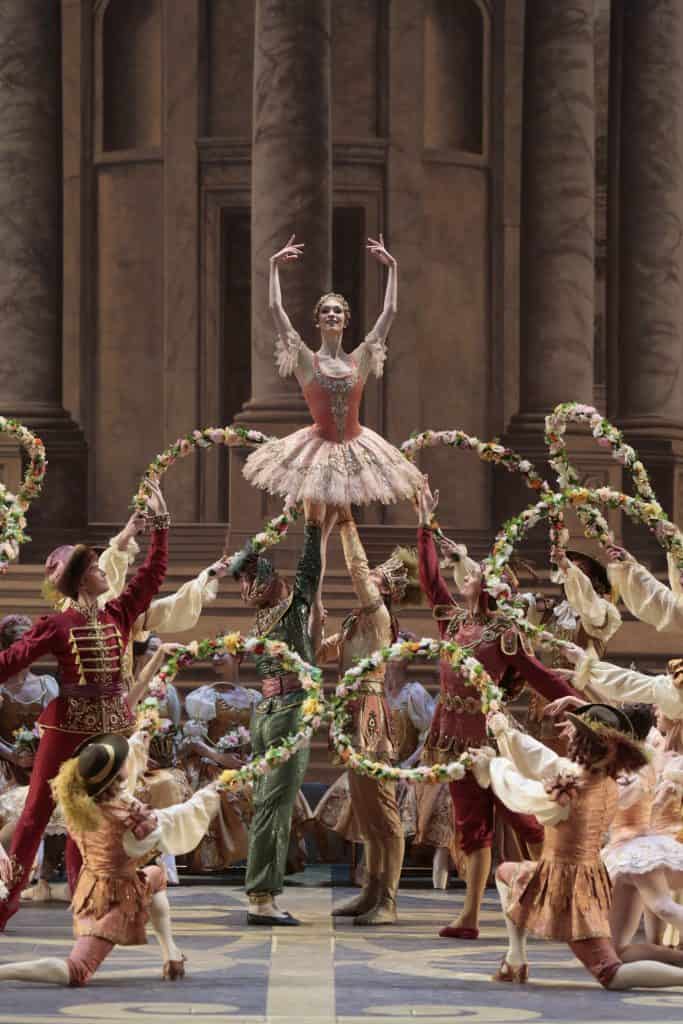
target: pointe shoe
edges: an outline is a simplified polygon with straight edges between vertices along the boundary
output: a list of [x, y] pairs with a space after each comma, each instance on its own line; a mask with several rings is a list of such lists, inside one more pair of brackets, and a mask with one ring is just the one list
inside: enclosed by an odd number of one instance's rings
[[499, 968], [492, 977], [492, 981], [515, 984], [525, 984], [528, 980], [528, 964], [524, 963], [516, 967], [510, 965], [504, 957]]
[[452, 938], [464, 940], [476, 940], [479, 936], [479, 929], [461, 926], [446, 926], [438, 932], [440, 937], [447, 938]]
[[28, 887], [21, 892], [20, 899], [21, 902], [50, 902], [53, 898], [50, 884], [46, 881], [42, 879]]
[[163, 963], [162, 980], [175, 981], [185, 977], [185, 966], [186, 958], [183, 953], [180, 960], [168, 960]]

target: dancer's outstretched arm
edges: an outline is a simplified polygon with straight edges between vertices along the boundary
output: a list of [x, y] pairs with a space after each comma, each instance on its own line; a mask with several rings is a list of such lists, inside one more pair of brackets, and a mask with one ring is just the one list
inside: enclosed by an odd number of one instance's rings
[[[659, 632], [683, 632], [683, 597], [655, 578], [650, 571], [623, 548], [614, 545], [607, 549], [612, 560], [607, 568], [609, 579], [630, 612], [640, 620], [651, 625]], [[670, 563], [670, 576], [672, 568]]]
[[368, 238], [366, 247], [369, 253], [388, 269], [383, 308], [373, 327], [355, 353], [360, 369], [361, 374], [365, 379], [371, 371], [378, 377], [382, 377], [384, 364], [386, 357], [386, 340], [397, 312], [398, 266], [396, 260], [385, 247], [382, 234], [376, 239]]
[[584, 629], [589, 636], [606, 644], [614, 635], [622, 624], [621, 616], [615, 604], [607, 598], [601, 596], [596, 592], [590, 579], [583, 571], [562, 552], [556, 549], [551, 556], [561, 575], [567, 600], [579, 615]]
[[677, 683], [677, 677], [667, 674], [651, 676], [606, 662], [596, 660], [592, 655], [581, 652], [581, 658], [578, 662], [572, 681], [577, 690], [588, 692], [596, 698], [613, 704], [624, 703], [653, 703], [658, 705], [666, 716], [673, 719], [683, 718], [683, 691]]
[[302, 385], [312, 378], [313, 371], [313, 360], [311, 351], [304, 343], [285, 310], [283, 305], [279, 274], [279, 264], [287, 262], [294, 262], [302, 257], [303, 243], [294, 244], [295, 235], [292, 235], [286, 245], [270, 257], [269, 292], [269, 307], [277, 332], [276, 359], [280, 375], [285, 377], [295, 373]]

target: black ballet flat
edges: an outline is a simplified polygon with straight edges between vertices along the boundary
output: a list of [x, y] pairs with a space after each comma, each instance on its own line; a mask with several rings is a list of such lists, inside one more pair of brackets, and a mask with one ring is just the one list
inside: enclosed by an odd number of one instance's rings
[[284, 917], [268, 915], [261, 915], [247, 912], [247, 924], [252, 925], [270, 927], [283, 927], [300, 926], [301, 922], [286, 911]]

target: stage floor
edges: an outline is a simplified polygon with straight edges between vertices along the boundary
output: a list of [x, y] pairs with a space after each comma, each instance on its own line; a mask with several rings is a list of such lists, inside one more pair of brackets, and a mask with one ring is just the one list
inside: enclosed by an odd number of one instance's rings
[[[530, 942], [531, 982], [526, 986], [499, 985], [488, 980], [504, 951], [504, 927], [495, 891], [488, 891], [481, 939], [470, 943], [438, 939], [437, 928], [453, 916], [462, 899], [462, 891], [408, 890], [400, 894], [400, 922], [396, 927], [364, 930], [329, 918], [332, 903], [348, 896], [349, 890], [307, 884], [286, 888], [283, 904], [306, 922], [302, 928], [271, 931], [245, 927], [244, 892], [231, 886], [185, 886], [171, 890], [177, 940], [188, 957], [186, 980], [173, 984], [161, 982], [158, 950], [153, 938], [147, 947], [117, 948], [85, 990], [4, 982], [0, 987], [0, 1024], [38, 1021], [161, 1024], [215, 1024], [224, 1019], [244, 1023], [305, 1024], [417, 1024], [453, 1024], [551, 1022], [578, 1024], [651, 1020], [675, 1022], [683, 1020], [683, 988], [613, 994], [602, 991], [563, 945]], [[0, 940], [1, 961], [66, 955], [70, 948], [70, 916], [65, 904], [23, 908]], [[310, 872], [313, 881], [321, 874]]]

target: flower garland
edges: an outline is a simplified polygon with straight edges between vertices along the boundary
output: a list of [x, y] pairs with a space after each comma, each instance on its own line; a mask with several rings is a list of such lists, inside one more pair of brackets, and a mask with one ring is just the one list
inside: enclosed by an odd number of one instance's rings
[[[241, 427], [228, 426], [223, 428], [206, 428], [202, 430], [197, 429], [179, 439], [154, 458], [147, 468], [131, 503], [132, 508], [143, 514], [147, 513], [150, 495], [149, 482], [157, 483], [170, 467], [180, 458], [185, 458], [198, 449], [207, 449], [217, 445], [237, 446], [241, 445], [258, 446], [274, 439], [262, 432]], [[267, 521], [262, 529], [251, 541], [252, 550], [257, 554], [278, 543], [287, 533], [290, 525], [297, 520], [301, 513], [301, 504], [286, 505], [279, 515]]]
[[305, 662], [299, 655], [282, 642], [261, 637], [243, 636], [240, 631], [218, 636], [215, 640], [205, 639], [191, 642], [173, 653], [154, 678], [152, 684], [157, 695], [163, 695], [166, 686], [171, 683], [180, 669], [198, 660], [211, 660], [215, 655], [227, 652], [234, 656], [245, 655], [257, 656], [266, 655], [279, 661], [283, 672], [295, 674], [308, 695], [301, 705], [301, 723], [298, 731], [286, 737], [277, 745], [269, 748], [262, 757], [255, 758], [238, 770], [228, 769], [221, 773], [219, 783], [222, 788], [235, 788], [266, 774], [273, 768], [289, 760], [294, 753], [308, 745], [314, 732], [321, 724], [324, 712], [321, 671]]
[[[546, 480], [541, 477], [531, 462], [497, 441], [485, 442], [460, 430], [428, 430], [414, 434], [400, 448], [407, 460], [413, 462], [419, 450], [442, 445], [476, 452], [481, 460], [501, 466], [509, 472], [519, 472], [528, 488], [541, 494], [548, 505], [544, 518], [548, 521], [550, 540], [552, 547], [565, 548], [569, 539], [569, 534], [564, 525], [563, 511], [564, 503], [552, 501], [555, 493]], [[524, 526], [526, 519], [534, 516], [530, 508], [520, 516], [509, 519], [496, 539], [497, 544], [492, 555], [485, 563], [485, 586], [488, 593], [497, 600], [511, 596], [511, 589], [503, 577], [518, 538], [526, 532]], [[436, 531], [441, 532], [435, 519], [431, 524]], [[539, 521], [539, 516], [531, 525]]]
[[471, 764], [471, 758], [467, 753], [447, 764], [422, 765], [414, 768], [403, 768], [376, 761], [356, 751], [346, 730], [349, 722], [349, 705], [363, 689], [363, 684], [368, 675], [376, 672], [380, 666], [394, 660], [410, 661], [417, 657], [437, 658], [446, 657], [454, 669], [462, 673], [467, 683], [479, 691], [483, 713], [499, 710], [504, 699], [503, 691], [496, 685], [478, 660], [456, 643], [425, 638], [418, 641], [398, 641], [360, 660], [344, 674], [336, 689], [332, 709], [331, 739], [338, 755], [349, 769], [378, 780], [395, 781], [400, 780], [418, 783], [437, 783], [454, 781], [462, 778]]
[[16, 497], [4, 485], [0, 485], [0, 573], [5, 572], [11, 562], [17, 559], [20, 545], [31, 539], [26, 532], [26, 520], [25, 515], [31, 503], [41, 492], [47, 465], [44, 445], [41, 439], [16, 420], [0, 416], [0, 432], [5, 433], [17, 440], [28, 456], [28, 464]]
[[568, 423], [587, 423], [599, 446], [611, 450], [613, 458], [624, 466], [631, 474], [638, 495], [646, 501], [658, 504], [646, 470], [635, 449], [625, 443], [622, 432], [612, 425], [595, 407], [575, 402], [559, 403], [545, 419], [545, 440], [550, 453], [550, 464], [556, 472], [560, 486], [564, 488], [581, 484], [578, 475], [569, 461], [565, 438]]

